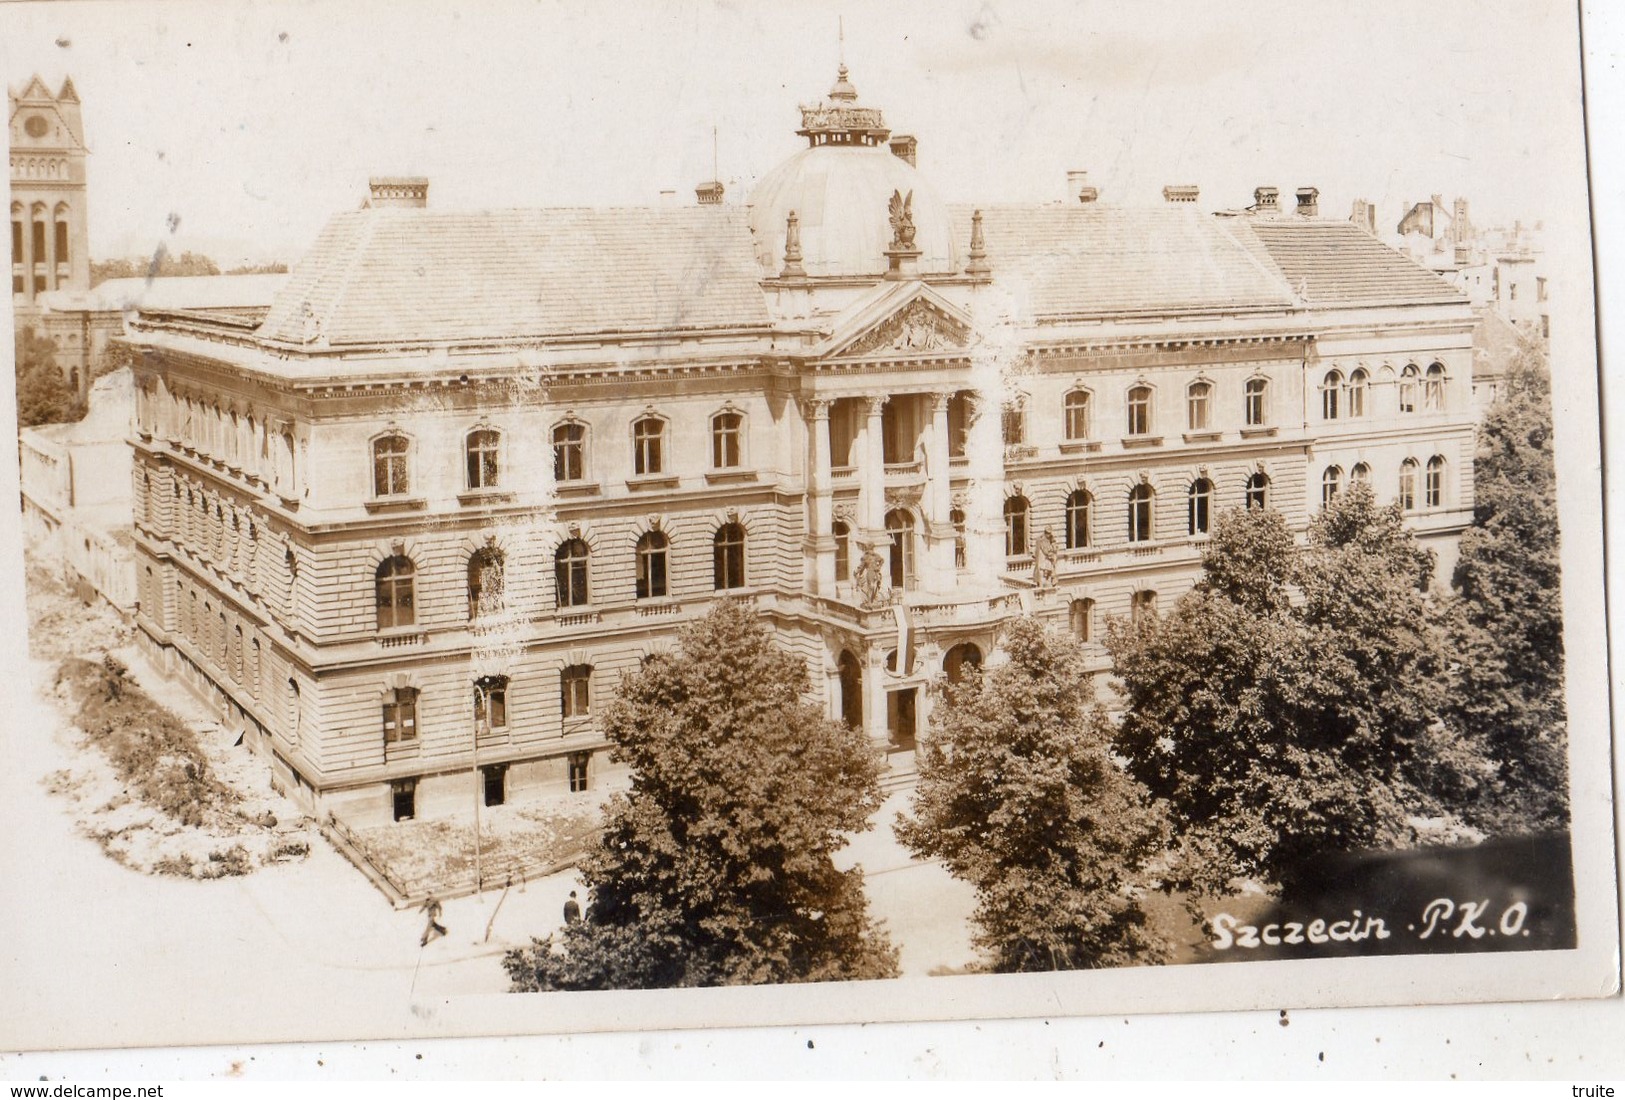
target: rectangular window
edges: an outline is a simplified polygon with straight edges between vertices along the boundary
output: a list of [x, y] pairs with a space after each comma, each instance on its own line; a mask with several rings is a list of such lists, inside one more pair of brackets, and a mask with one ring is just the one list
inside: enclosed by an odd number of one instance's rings
[[506, 799], [506, 765], [494, 765], [481, 768], [484, 806], [491, 807], [503, 805]]
[[1150, 413], [1151, 391], [1145, 387], [1135, 387], [1128, 392], [1128, 434], [1132, 436], [1150, 434]]
[[1089, 395], [1081, 391], [1074, 391], [1067, 394], [1065, 400], [1065, 438], [1071, 441], [1087, 440], [1090, 433], [1090, 414]]
[[591, 712], [590, 686], [591, 668], [584, 666], [570, 666], [561, 673], [561, 707], [563, 717], [567, 719], [587, 717]]
[[576, 423], [565, 423], [556, 427], [553, 433], [554, 455], [554, 481], [578, 481], [585, 479], [584, 444], [586, 431], [584, 425]]
[[634, 473], [639, 476], [657, 475], [663, 472], [663, 423], [656, 418], [646, 418], [638, 421], [634, 426]]
[[712, 467], [718, 469], [728, 469], [740, 466], [742, 461], [741, 438], [742, 416], [736, 413], [720, 413], [712, 419]]
[[589, 788], [589, 771], [590, 753], [572, 753], [568, 759], [569, 790], [573, 793], [586, 792]]
[[476, 685], [474, 695], [475, 721], [477, 729], [492, 730], [504, 729], [507, 725], [506, 704], [506, 681], [499, 679], [483, 681]]
[[1245, 395], [1245, 424], [1250, 427], [1264, 426], [1267, 421], [1266, 399], [1267, 395], [1267, 383], [1261, 379], [1253, 379], [1246, 382]]
[[470, 490], [491, 489], [497, 488], [499, 483], [498, 453], [500, 438], [495, 431], [479, 430], [470, 434], [467, 441], [467, 486]]
[[965, 457], [968, 436], [972, 415], [971, 396], [962, 392], [956, 392], [951, 396], [948, 406], [948, 451], [950, 459]]
[[1211, 388], [1208, 384], [1199, 383], [1191, 386], [1188, 392], [1188, 408], [1189, 430], [1194, 432], [1205, 431], [1209, 428], [1210, 418], [1209, 412]]
[[384, 736], [386, 744], [411, 741], [417, 738], [416, 705], [417, 692], [413, 689], [396, 689], [383, 705]]
[[410, 820], [415, 817], [415, 799], [416, 779], [393, 781], [391, 786], [393, 817], [394, 821]]

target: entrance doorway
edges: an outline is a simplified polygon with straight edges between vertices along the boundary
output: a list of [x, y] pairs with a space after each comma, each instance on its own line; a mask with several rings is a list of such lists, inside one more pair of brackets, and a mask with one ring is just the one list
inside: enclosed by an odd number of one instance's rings
[[913, 751], [916, 746], [917, 720], [917, 688], [905, 688], [888, 693], [888, 714], [889, 750], [894, 751]]
[[838, 660], [838, 672], [840, 695], [840, 717], [852, 729], [862, 729], [864, 723], [861, 666], [850, 650], [843, 650]]

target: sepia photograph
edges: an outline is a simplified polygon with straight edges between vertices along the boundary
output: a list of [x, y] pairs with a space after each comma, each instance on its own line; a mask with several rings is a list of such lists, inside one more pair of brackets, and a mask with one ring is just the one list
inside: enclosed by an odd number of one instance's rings
[[6, 4], [0, 22], [10, 141], [16, 508], [4, 508], [7, 666], [0, 870], [12, 901], [0, 980], [27, 995], [0, 1022], [0, 1048], [18, 1051], [1617, 997], [1620, 947], [1606, 640], [1598, 344], [1578, 7], [1570, 2], [1308, 4], [1272, 12], [1204, 5], [712, 3], [134, 3]]

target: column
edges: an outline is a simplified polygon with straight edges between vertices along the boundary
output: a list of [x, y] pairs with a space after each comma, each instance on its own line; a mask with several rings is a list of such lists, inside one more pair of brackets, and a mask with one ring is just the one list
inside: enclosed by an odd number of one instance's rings
[[809, 475], [808, 537], [805, 543], [810, 560], [807, 581], [812, 591], [826, 597], [834, 597], [836, 587], [835, 566], [835, 542], [832, 532], [832, 484], [829, 421], [830, 401], [826, 399], [812, 399], [804, 402], [804, 411], [811, 436], [811, 457]]
[[971, 489], [967, 513], [967, 566], [981, 585], [992, 587], [1005, 568], [1003, 507], [1005, 494], [1004, 450], [999, 405], [996, 399], [980, 392], [975, 399], [974, 414], [967, 443]]
[[863, 458], [860, 480], [859, 522], [863, 529], [864, 541], [871, 545], [878, 546], [888, 542], [885, 530], [885, 479], [883, 421], [884, 396], [870, 396], [865, 399], [867, 416], [864, 429]]
[[866, 735], [874, 745], [885, 745], [890, 739], [889, 716], [890, 699], [888, 690], [891, 679], [885, 667], [885, 655], [889, 648], [886, 642], [871, 642], [864, 660], [863, 675], [864, 726]]
[[951, 505], [951, 461], [949, 455], [948, 407], [952, 395], [948, 393], [930, 394], [932, 418], [927, 444], [926, 461], [927, 480], [923, 502], [926, 519], [926, 562], [922, 564], [921, 584], [925, 589], [947, 591], [955, 587], [956, 575], [954, 553], [955, 531], [950, 519]]

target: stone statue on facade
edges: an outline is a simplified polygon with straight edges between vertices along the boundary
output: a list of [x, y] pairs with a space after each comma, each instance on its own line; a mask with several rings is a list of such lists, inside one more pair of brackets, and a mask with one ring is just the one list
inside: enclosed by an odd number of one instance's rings
[[912, 216], [912, 190], [905, 195], [895, 189], [889, 203], [889, 219], [893, 234], [891, 245], [892, 251], [908, 251], [914, 248], [916, 229]]
[[1056, 573], [1059, 556], [1059, 548], [1050, 528], [1046, 527], [1034, 545], [1033, 553], [1035, 585], [1040, 590], [1053, 588], [1056, 582]]
[[883, 580], [884, 564], [883, 560], [873, 547], [865, 547], [854, 575], [855, 586], [861, 598], [861, 605], [866, 609], [879, 606], [879, 595]]

